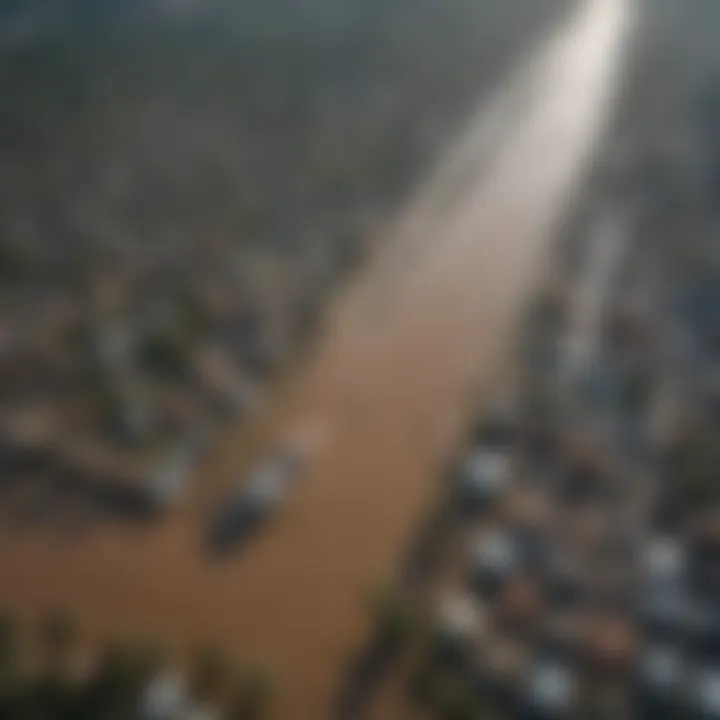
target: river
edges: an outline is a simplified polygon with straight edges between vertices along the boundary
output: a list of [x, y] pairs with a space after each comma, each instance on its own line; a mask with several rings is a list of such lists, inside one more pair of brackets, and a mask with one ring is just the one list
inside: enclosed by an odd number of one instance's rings
[[[364, 598], [369, 588], [392, 575], [418, 521], [435, 497], [438, 469], [457, 447], [478, 397], [490, 390], [508, 361], [517, 318], [541, 271], [559, 224], [571, 207], [614, 106], [632, 14], [629, 0], [587, 0], [468, 122], [466, 131], [448, 150], [447, 157], [388, 231], [383, 250], [336, 300], [326, 332], [302, 363], [281, 380], [267, 407], [251, 428], [232, 431], [201, 473], [197, 494], [178, 512], [156, 526], [130, 533], [120, 527], [103, 528], [74, 543], [40, 533], [0, 539], [0, 607], [8, 604], [31, 616], [43, 607], [68, 606], [77, 612], [84, 630], [101, 637], [119, 633], [148, 636], [180, 648], [209, 639], [275, 669], [281, 689], [278, 717], [288, 720], [314, 720], [323, 717], [335, 680], [365, 631]], [[271, 525], [237, 556], [221, 562], [209, 562], [200, 541], [202, 515], [252, 457], [307, 423], [320, 430], [322, 441], [307, 474]]]

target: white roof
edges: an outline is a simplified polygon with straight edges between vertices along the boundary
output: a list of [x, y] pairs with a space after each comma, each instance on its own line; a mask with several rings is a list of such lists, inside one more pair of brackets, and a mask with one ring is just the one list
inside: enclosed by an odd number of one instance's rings
[[290, 435], [286, 447], [288, 450], [301, 459], [305, 459], [309, 456], [317, 453], [326, 441], [327, 435], [326, 427], [321, 423], [317, 421], [312, 422], [306, 421], [296, 427]]
[[695, 686], [695, 696], [697, 704], [701, 711], [711, 718], [720, 718], [720, 668], [712, 668], [701, 671]]
[[278, 452], [262, 461], [251, 470], [247, 480], [241, 480], [241, 492], [244, 487], [259, 485], [266, 483], [277, 483], [284, 484], [288, 483], [292, 480], [292, 476], [296, 469], [291, 462], [288, 462], [290, 456], [287, 454], [290, 450]]
[[509, 535], [499, 532], [494, 532], [475, 540], [472, 555], [474, 565], [483, 568], [503, 570], [512, 568], [516, 564], [517, 556], [515, 544]]
[[652, 618], [664, 622], [685, 627], [688, 623], [696, 622], [703, 617], [699, 608], [694, 607], [687, 595], [681, 589], [658, 587], [648, 589], [644, 602], [645, 610]]
[[214, 708], [206, 705], [204, 706], [196, 705], [189, 708], [182, 716], [182, 720], [220, 720], [221, 716], [220, 712]]
[[640, 667], [641, 678], [648, 684], [669, 690], [679, 685], [682, 681], [684, 670], [684, 664], [682, 654], [676, 649], [672, 647], [660, 647], [649, 647], [641, 658]]
[[504, 390], [495, 397], [490, 406], [487, 413], [491, 421], [495, 420], [499, 420], [503, 422], [511, 422], [515, 417], [517, 413], [517, 400], [513, 393], [508, 390]]
[[143, 720], [174, 720], [184, 712], [187, 706], [188, 700], [187, 688], [181, 677], [171, 672], [164, 672], [149, 682], [141, 699], [140, 706], [140, 715]]
[[469, 595], [455, 595], [442, 600], [439, 610], [439, 623], [442, 631], [453, 637], [462, 638], [472, 636], [483, 630], [485, 615], [482, 608]]
[[165, 505], [170, 503], [180, 495], [186, 488], [192, 467], [191, 458], [189, 452], [182, 450], [176, 450], [161, 465], [150, 487], [151, 494], [154, 500], [160, 504]]
[[248, 480], [248, 485], [259, 485], [268, 482], [273, 482], [284, 483], [286, 476], [285, 468], [283, 463], [274, 458], [272, 458], [262, 463], [253, 470], [250, 474]]
[[474, 451], [468, 458], [463, 469], [463, 482], [468, 489], [478, 490], [488, 492], [498, 491], [509, 478], [511, 460], [507, 453], [491, 450], [482, 449]]
[[533, 704], [551, 712], [562, 712], [572, 703], [576, 690], [576, 679], [569, 669], [557, 664], [549, 663], [537, 665], [529, 679], [528, 696]]
[[658, 538], [651, 541], [646, 550], [644, 560], [648, 575], [653, 579], [672, 581], [680, 579], [686, 564], [686, 555], [684, 546], [681, 542], [673, 538]]
[[277, 473], [262, 473], [251, 479], [250, 483], [243, 489], [241, 497], [245, 501], [263, 507], [269, 507], [280, 502], [283, 498], [287, 489], [281, 475]]

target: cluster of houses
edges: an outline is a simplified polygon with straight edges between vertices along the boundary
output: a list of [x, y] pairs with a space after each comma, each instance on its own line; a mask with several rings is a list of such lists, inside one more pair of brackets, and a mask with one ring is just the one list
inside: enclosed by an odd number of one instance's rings
[[[583, 218], [588, 230], [566, 243], [573, 248], [572, 272], [558, 272], [538, 300], [524, 334], [522, 368], [512, 380], [513, 400], [489, 408], [452, 478], [464, 547], [459, 568], [437, 593], [436, 661], [502, 710], [501, 716], [528, 718], [720, 718], [720, 413], [718, 384], [720, 365], [720, 259], [717, 242], [707, 234], [683, 234], [663, 223], [666, 209], [646, 200], [630, 209], [618, 202], [603, 203]], [[599, 215], [618, 213], [612, 222]], [[650, 243], [649, 227], [658, 232]]]
[[138, 701], [138, 720], [220, 720], [223, 716], [221, 712], [212, 705], [200, 703], [195, 699], [183, 676], [172, 672], [168, 671], [158, 674], [148, 682]]

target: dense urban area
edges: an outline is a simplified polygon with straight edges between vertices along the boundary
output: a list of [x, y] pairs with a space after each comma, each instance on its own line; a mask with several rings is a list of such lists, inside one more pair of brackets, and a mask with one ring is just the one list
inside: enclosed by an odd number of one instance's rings
[[381, 591], [370, 607], [378, 629], [349, 686], [342, 716], [363, 702], [368, 688], [381, 687], [385, 675], [407, 687], [408, 717], [477, 718], [720, 718], [720, 585], [720, 487], [717, 476], [720, 459], [720, 244], [718, 240], [718, 69], [712, 40], [697, 23], [708, 23], [709, 8], [700, 4], [656, 3], [638, 35], [617, 122], [605, 142], [581, 205], [568, 222], [550, 270], [518, 336], [519, 369], [481, 410], [463, 453], [443, 481], [442, 500], [419, 534], [397, 588]]
[[194, 464], [220, 420], [249, 414], [259, 404], [268, 378], [292, 356], [322, 321], [323, 299], [363, 258], [378, 229], [477, 99], [478, 89], [496, 83], [512, 52], [565, 3], [551, 0], [526, 9], [520, 1], [477, 9], [465, 2], [372, 2], [356, 8], [347, 3], [227, 3], [139, 2], [103, 3], [67, 0], [61, 3], [6, 3], [0, 88], [4, 100], [0, 121], [1, 253], [2, 296], [0, 437], [13, 460], [44, 457], [43, 484], [66, 480], [102, 506], [119, 503], [161, 509], [182, 494]]
[[[251, 422], [279, 377], [323, 331], [324, 312], [335, 292], [377, 252], [382, 229], [458, 126], [523, 53], [571, 7], [569, 2], [494, 2], [373, 0], [351, 10], [342, 2], [196, 2], [108, 3], [66, 0], [59, 4], [0, 2], [0, 530], [9, 543], [49, 521], [81, 522], [83, 514], [158, 522], [179, 503], [225, 426]], [[513, 369], [479, 399], [475, 423], [439, 478], [435, 502], [399, 563], [397, 576], [367, 594], [370, 637], [342, 670], [333, 720], [435, 718], [439, 720], [720, 719], [720, 44], [720, 9], [710, 0], [636, 0], [637, 20], [613, 122], [597, 150], [594, 165], [515, 336]], [[0, 606], [0, 720], [253, 720], [279, 718], [272, 705], [283, 687], [270, 668], [208, 642], [177, 658], [150, 637], [85, 642], [83, 616], [59, 606], [30, 624]], [[214, 551], [230, 551], [279, 504], [285, 485], [302, 471], [309, 440], [305, 436], [259, 465], [209, 526]]]

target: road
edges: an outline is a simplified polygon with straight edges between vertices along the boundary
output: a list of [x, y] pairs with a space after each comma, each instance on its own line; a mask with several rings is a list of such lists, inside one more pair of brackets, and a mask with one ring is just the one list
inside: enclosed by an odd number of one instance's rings
[[[540, 272], [554, 233], [572, 204], [613, 105], [631, 18], [629, 0], [588, 0], [468, 123], [466, 132], [448, 151], [447, 159], [388, 231], [386, 248], [338, 299], [326, 334], [302, 364], [282, 380], [266, 410], [252, 428], [233, 431], [200, 474], [198, 495], [176, 514], [154, 527], [130, 533], [122, 527], [101, 528], [84, 540], [61, 542], [49, 532], [0, 538], [0, 606], [10, 604], [29, 617], [50, 605], [74, 608], [88, 633], [102, 637], [119, 632], [152, 636], [179, 648], [208, 639], [235, 650], [240, 657], [272, 665], [282, 686], [278, 716], [286, 720], [314, 720], [323, 717], [338, 673], [366, 631], [363, 599], [370, 585], [390, 576], [435, 493], [438, 468], [453, 451], [472, 412], [476, 394], [490, 389], [507, 361], [517, 317]], [[325, 442], [282, 514], [244, 552], [227, 562], [208, 562], [198, 537], [203, 512], [250, 458], [306, 422], [325, 429]]]
[[582, 285], [576, 292], [569, 322], [568, 339], [565, 355], [567, 359], [564, 374], [568, 383], [577, 382], [596, 356], [601, 338], [600, 328], [608, 300], [616, 281], [616, 276], [625, 256], [627, 241], [632, 232], [633, 218], [629, 208], [599, 208], [588, 239], [588, 257], [585, 264], [587, 269], [583, 276]]

